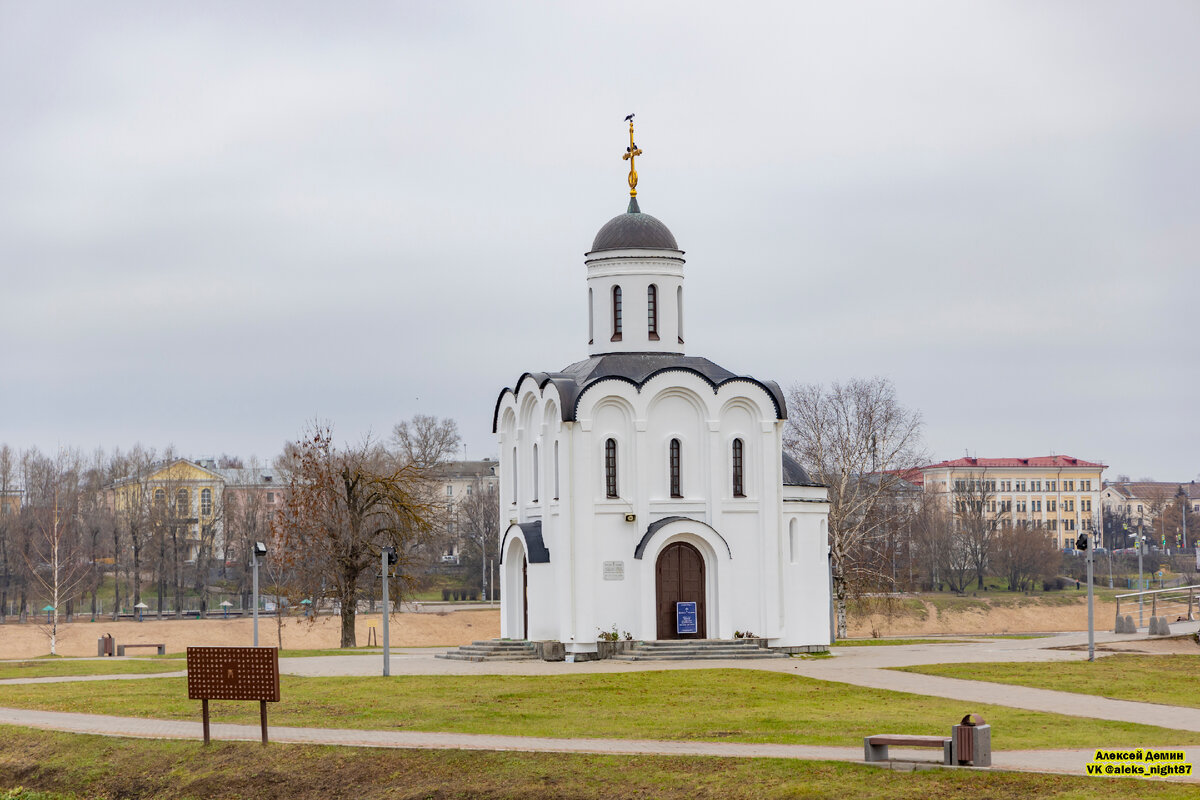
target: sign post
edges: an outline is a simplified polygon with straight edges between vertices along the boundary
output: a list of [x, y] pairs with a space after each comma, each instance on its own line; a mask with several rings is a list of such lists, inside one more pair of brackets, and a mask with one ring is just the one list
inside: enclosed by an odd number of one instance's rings
[[268, 744], [268, 736], [266, 703], [280, 701], [280, 687], [277, 648], [233, 647], [187, 647], [187, 678], [189, 699], [202, 701], [204, 744], [210, 744], [209, 700], [257, 700], [260, 704], [260, 720], [263, 745]]
[[677, 621], [677, 634], [696, 634], [698, 631], [698, 626], [696, 602], [676, 602]]

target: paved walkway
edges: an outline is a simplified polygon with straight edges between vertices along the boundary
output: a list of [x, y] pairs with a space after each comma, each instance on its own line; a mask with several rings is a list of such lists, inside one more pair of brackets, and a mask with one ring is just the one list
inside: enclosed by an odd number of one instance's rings
[[[336, 729], [275, 726], [269, 728], [270, 741], [280, 743], [313, 744], [364, 747], [644, 755], [732, 757], [737, 758], [776, 758], [862, 762], [863, 750], [858, 747], [623, 739], [552, 738], [454, 733], [435, 733]], [[67, 732], [153, 739], [202, 740], [202, 723], [0, 708], [0, 723]], [[1016, 771], [1085, 774], [1084, 764], [1092, 760], [1095, 751], [1091, 750], [1007, 751], [993, 753], [993, 768]], [[213, 740], [258, 742], [262, 734], [257, 726], [215, 723], [210, 727]], [[892, 748], [893, 768], [908, 768], [914, 765], [941, 766], [929, 756], [933, 751]], [[1200, 765], [1200, 747], [1181, 747], [1189, 762]], [[1200, 784], [1200, 775], [1170, 777], [1165, 779]]]

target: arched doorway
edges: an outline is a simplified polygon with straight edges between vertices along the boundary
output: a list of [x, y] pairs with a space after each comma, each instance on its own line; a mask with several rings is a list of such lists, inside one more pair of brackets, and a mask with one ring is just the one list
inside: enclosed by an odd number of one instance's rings
[[[705, 597], [706, 593], [704, 560], [699, 551], [692, 545], [684, 542], [676, 542], [667, 546], [660, 554], [656, 563], [656, 579], [657, 639], [706, 639], [706, 618]], [[676, 605], [680, 602], [696, 602], [697, 633], [678, 633], [677, 628]]]
[[520, 540], [514, 537], [508, 544], [504, 557], [504, 582], [501, 600], [503, 621], [501, 634], [506, 638], [523, 640], [528, 638], [528, 561], [524, 546]]

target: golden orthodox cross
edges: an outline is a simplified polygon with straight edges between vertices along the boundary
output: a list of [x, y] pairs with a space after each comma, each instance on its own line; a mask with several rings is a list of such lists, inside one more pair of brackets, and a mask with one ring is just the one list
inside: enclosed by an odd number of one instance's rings
[[634, 160], [636, 156], [642, 155], [642, 150], [637, 147], [634, 141], [632, 114], [628, 116], [629, 126], [630, 144], [622, 158], [630, 161], [630, 170], [628, 178], [628, 182], [630, 187], [630, 197], [636, 197], [637, 193], [636, 189], [638, 178]]

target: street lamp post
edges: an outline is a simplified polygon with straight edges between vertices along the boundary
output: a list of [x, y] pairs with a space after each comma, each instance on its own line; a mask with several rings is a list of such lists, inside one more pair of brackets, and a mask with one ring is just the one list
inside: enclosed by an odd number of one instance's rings
[[1093, 572], [1095, 545], [1094, 529], [1085, 532], [1087, 551], [1087, 579], [1088, 601], [1088, 661], [1095, 661], [1094, 648], [1094, 621]]
[[261, 542], [255, 542], [252, 553], [253, 581], [252, 590], [253, 588], [253, 646], [258, 648], [259, 644], [258, 613], [259, 597], [259, 559], [267, 554], [267, 549], [265, 543]]
[[1143, 625], [1144, 598], [1142, 592], [1144, 591], [1143, 574], [1143, 553], [1144, 541], [1143, 524], [1139, 519], [1137, 548], [1138, 556], [1139, 588], [1138, 601], [1139, 599], [1139, 628]]
[[393, 547], [384, 547], [381, 552], [382, 598], [382, 621], [383, 677], [390, 676], [389, 629], [389, 577], [390, 567], [397, 563], [397, 556]]

